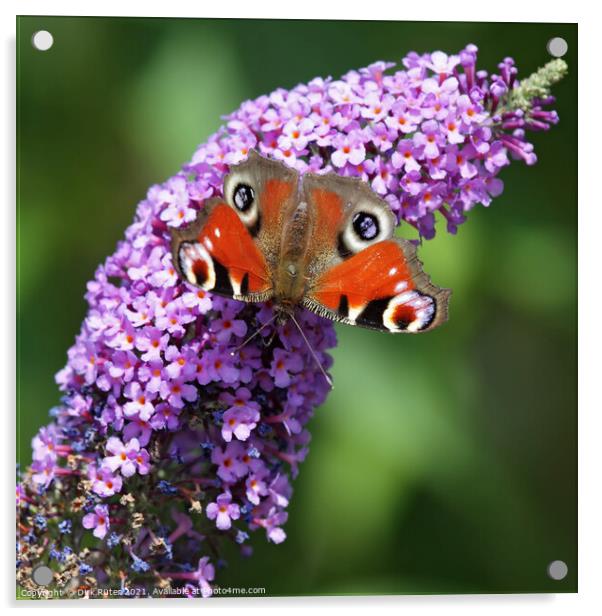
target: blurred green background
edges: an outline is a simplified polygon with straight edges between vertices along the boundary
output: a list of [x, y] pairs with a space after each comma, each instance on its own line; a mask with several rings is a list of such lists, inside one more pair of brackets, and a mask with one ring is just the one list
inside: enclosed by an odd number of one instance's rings
[[[540, 161], [531, 169], [518, 162], [502, 172], [506, 189], [488, 210], [478, 206], [455, 238], [441, 232], [420, 251], [434, 282], [453, 289], [450, 323], [426, 336], [392, 337], [340, 325], [333, 373], [337, 386], [310, 424], [313, 437], [310, 454], [296, 483], [284, 545], [267, 545], [261, 532], [254, 537], [255, 555], [251, 561], [228, 554], [229, 567], [219, 575], [221, 585], [265, 587], [270, 595], [290, 594], [575, 591], [577, 587], [576, 377], [577, 25], [537, 24], [266, 21], [116, 18], [22, 17], [18, 21], [18, 323], [19, 459], [28, 464], [30, 439], [60, 398], [52, 376], [62, 367], [85, 313], [84, 290], [96, 267], [114, 249], [149, 186], [170, 176], [221, 123], [220, 116], [238, 107], [243, 100], [320, 76], [336, 76], [379, 59], [398, 61], [408, 50], [456, 52], [471, 41], [480, 47], [479, 66], [493, 71], [504, 56], [514, 56], [524, 77], [549, 60], [545, 43], [555, 35], [567, 39], [570, 74], [555, 90], [561, 122], [548, 133], [532, 136]], [[54, 35], [54, 47], [45, 53], [32, 49], [31, 34], [45, 28]], [[557, 558], [568, 563], [569, 575], [561, 582], [547, 579], [546, 565]]]

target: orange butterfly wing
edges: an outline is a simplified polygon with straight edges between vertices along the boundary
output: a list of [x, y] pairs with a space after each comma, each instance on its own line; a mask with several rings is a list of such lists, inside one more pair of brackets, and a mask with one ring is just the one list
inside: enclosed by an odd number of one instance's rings
[[223, 197], [211, 199], [193, 223], [184, 229], [172, 229], [172, 255], [179, 273], [191, 283], [218, 294], [245, 301], [264, 301], [273, 297], [275, 279], [280, 259], [282, 227], [296, 205], [298, 174], [281, 163], [264, 158], [252, 150], [247, 160], [231, 168], [223, 183]]
[[412, 244], [404, 240], [388, 239], [372, 245], [326, 270], [314, 281], [305, 301], [305, 305], [316, 312], [332, 319], [384, 331], [417, 333], [437, 326], [447, 319], [447, 301], [451, 291], [433, 286], [421, 267]]
[[[415, 333], [432, 329], [447, 319], [448, 290], [439, 288], [431, 283], [416, 255], [416, 248], [411, 242], [393, 237], [396, 221], [390, 207], [371, 190], [368, 184], [357, 179], [345, 178], [331, 174], [320, 176], [309, 174], [304, 177], [304, 191], [312, 224], [312, 233], [309, 247], [311, 276], [302, 304], [320, 315], [346, 323], [394, 333], [403, 332]], [[361, 228], [365, 222], [369, 227]]]
[[173, 258], [177, 268], [182, 277], [192, 284], [221, 295], [242, 299], [249, 295], [270, 297], [272, 286], [271, 276], [264, 256], [248, 230], [232, 207], [225, 203], [219, 201], [207, 204], [208, 212], [206, 216], [202, 216], [188, 229], [172, 231]]

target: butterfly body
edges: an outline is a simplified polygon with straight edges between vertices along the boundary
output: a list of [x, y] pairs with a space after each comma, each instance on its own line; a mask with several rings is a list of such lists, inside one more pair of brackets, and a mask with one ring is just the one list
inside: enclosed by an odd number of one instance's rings
[[300, 305], [333, 320], [383, 331], [415, 333], [432, 329], [446, 320], [449, 290], [434, 286], [423, 271], [410, 242], [393, 237], [395, 218], [387, 203], [382, 200], [363, 181], [331, 174], [319, 175], [309, 173], [302, 176], [282, 163], [265, 158], [252, 151], [246, 161], [232, 168], [224, 180], [223, 196], [209, 200], [195, 221], [186, 228], [172, 229], [172, 252], [175, 265], [183, 279], [208, 291], [248, 302], [272, 301], [280, 321], [286, 321]]
[[308, 223], [307, 208], [306, 203], [300, 202], [288, 223], [283, 229], [280, 258], [277, 264], [274, 280], [274, 301], [276, 308], [285, 314], [293, 311], [296, 305], [300, 304], [306, 292], [309, 279], [307, 271], [307, 248], [311, 227]]

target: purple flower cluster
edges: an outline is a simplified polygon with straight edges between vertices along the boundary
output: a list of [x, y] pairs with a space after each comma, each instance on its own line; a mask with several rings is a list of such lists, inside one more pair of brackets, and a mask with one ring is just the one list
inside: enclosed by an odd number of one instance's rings
[[[280, 544], [285, 538], [286, 509], [291, 495], [290, 479], [305, 456], [310, 436], [305, 427], [315, 407], [322, 403], [330, 389], [299, 332], [290, 326], [266, 326], [259, 337], [240, 347], [247, 334], [267, 323], [274, 315], [271, 305], [250, 305], [214, 296], [179, 280], [171, 263], [169, 230], [162, 218], [174, 199], [182, 199], [180, 175], [159, 189], [152, 188], [115, 254], [99, 267], [86, 295], [89, 310], [65, 368], [56, 376], [64, 395], [61, 406], [53, 410], [55, 420], [32, 440], [33, 456], [28, 487], [35, 494], [19, 493], [21, 504], [27, 508], [34, 498], [44, 498], [54, 488], [68, 492], [84, 514], [71, 522], [108, 544], [110, 530], [118, 529], [122, 536], [112, 540], [129, 554], [131, 580], [153, 571], [168, 580], [188, 580], [189, 557], [195, 555], [200, 567], [193, 578], [205, 596], [209, 594], [214, 565], [208, 564], [206, 535], [221, 535], [244, 545], [251, 531], [263, 529], [269, 541]], [[325, 367], [332, 362], [324, 351], [337, 343], [332, 325], [306, 311], [298, 316], [302, 329]], [[46, 517], [59, 523], [67, 519], [64, 511], [50, 511]], [[144, 521], [137, 529], [127, 524], [139, 514]], [[161, 552], [152, 551], [158, 536], [164, 542]], [[58, 563], [63, 554], [54, 547]], [[152, 496], [154, 508], [147, 508]]]
[[[501, 63], [499, 76], [476, 70], [476, 47], [470, 45], [458, 55], [412, 53], [402, 60], [405, 70], [390, 72], [392, 64], [379, 62], [337, 80], [322, 79], [245, 102], [174, 177], [150, 189], [115, 253], [99, 268], [87, 288], [88, 311], [65, 368], [56, 377], [64, 396], [52, 422], [33, 439], [33, 462], [19, 487], [20, 521], [20, 564], [23, 570], [34, 563], [43, 533], [54, 532], [50, 557], [63, 573], [68, 566], [90, 585], [108, 583], [118, 573], [102, 563], [118, 556], [126, 561], [128, 584], [181, 583], [194, 595], [193, 584], [204, 597], [211, 594], [215, 537], [231, 539], [247, 554], [248, 531], [263, 529], [271, 542], [283, 542], [291, 485], [311, 439], [306, 425], [316, 407], [324, 401], [329, 388], [298, 331], [289, 325], [265, 327], [251, 342], [241, 347], [243, 340], [274, 317], [270, 304], [250, 305], [210, 295], [180, 280], [172, 263], [169, 228], [191, 223], [207, 198], [221, 193], [224, 175], [254, 148], [299, 170], [359, 177], [386, 199], [397, 216], [415, 226], [423, 237], [433, 237], [436, 211], [444, 217], [451, 233], [476, 203], [487, 205], [503, 188], [496, 174], [514, 157], [531, 164], [536, 160], [524, 130], [541, 130], [557, 120], [554, 112], [543, 111], [540, 100], [529, 112], [503, 107], [515, 84], [516, 70], [510, 58]], [[331, 323], [302, 310], [298, 319], [313, 349], [327, 368], [331, 360], [326, 351], [337, 343]], [[88, 551], [70, 543], [75, 528], [95, 536], [102, 558], [91, 559]]]
[[[558, 120], [557, 113], [542, 109], [554, 99], [535, 101], [528, 112], [505, 107], [505, 102], [517, 84], [517, 70], [511, 57], [499, 64], [499, 74], [488, 75], [486, 71], [476, 69], [477, 47], [469, 45], [456, 56], [439, 51], [421, 55], [412, 53], [403, 59], [404, 70], [388, 72], [395, 64], [378, 62], [358, 71], [351, 71], [338, 80], [318, 78], [287, 91], [282, 89], [243, 104], [240, 109], [226, 118], [226, 126], [197, 151], [186, 169], [195, 174], [194, 191], [203, 197], [211, 194], [227, 166], [243, 161], [251, 147], [302, 172], [335, 173], [361, 178], [388, 202], [399, 219], [414, 225], [425, 239], [435, 235], [435, 216], [437, 212], [446, 219], [448, 232], [455, 233], [466, 214], [475, 204], [489, 205], [503, 190], [503, 183], [497, 176], [501, 168], [509, 164], [509, 157], [523, 160], [530, 165], [537, 161], [532, 145], [525, 138], [525, 130], [546, 130]], [[191, 208], [172, 205], [164, 220], [175, 226], [183, 224], [193, 216]]]

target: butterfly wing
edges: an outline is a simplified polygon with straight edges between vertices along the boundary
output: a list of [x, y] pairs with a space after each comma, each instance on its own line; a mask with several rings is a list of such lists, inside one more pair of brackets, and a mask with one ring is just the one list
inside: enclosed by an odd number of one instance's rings
[[414, 246], [411, 242], [393, 237], [395, 219], [388, 205], [371, 191], [367, 184], [358, 180], [331, 175], [319, 176], [309, 175], [304, 178], [303, 189], [313, 230], [308, 271], [310, 275], [309, 287], [302, 302], [304, 306], [323, 316], [346, 323], [394, 333], [416, 333], [432, 329], [447, 320], [447, 308], [450, 291], [433, 285], [423, 271]]
[[280, 164], [266, 159], [252, 151], [245, 162], [233, 167], [224, 180], [224, 197], [209, 200], [194, 222], [185, 229], [172, 229], [172, 248], [173, 260], [180, 275], [190, 283], [212, 292], [244, 301], [264, 301], [273, 297], [274, 275], [278, 264], [281, 236], [280, 230], [283, 218], [294, 206], [298, 176], [296, 172]]

